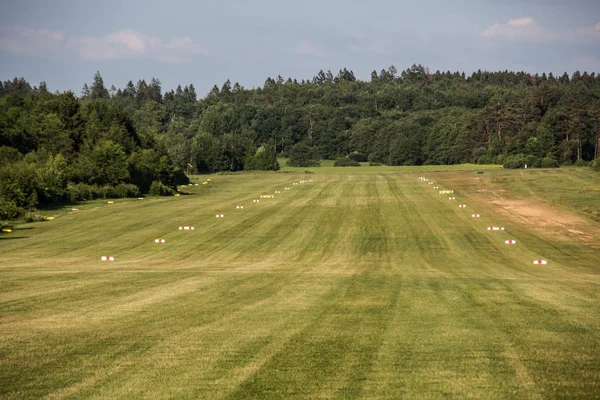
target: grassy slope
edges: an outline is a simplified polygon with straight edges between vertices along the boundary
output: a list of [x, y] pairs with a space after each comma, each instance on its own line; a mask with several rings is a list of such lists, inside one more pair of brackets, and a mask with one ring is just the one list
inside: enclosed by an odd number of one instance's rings
[[[208, 194], [105, 204], [61, 216], [50, 222], [26, 225], [0, 238], [0, 397], [106, 398], [157, 397], [194, 398], [358, 398], [551, 398], [555, 397], [594, 398], [600, 390], [600, 324], [598, 251], [578, 241], [552, 242], [540, 233], [483, 215], [479, 220], [470, 218], [471, 212], [490, 207], [474, 197], [466, 211], [415, 178], [420, 173], [345, 173], [301, 174], [226, 175], [213, 177], [209, 188], [191, 188]], [[467, 172], [426, 173], [447, 188], [457, 187], [468, 196]], [[251, 200], [285, 186], [292, 189], [257, 205]], [[486, 232], [486, 225], [506, 224], [506, 232]], [[543, 255], [551, 263], [547, 266], [533, 266], [530, 261]], [[519, 245], [508, 248], [503, 241], [518, 235]], [[178, 225], [194, 224], [195, 232], [179, 232]], [[104, 254], [117, 257], [114, 263], [98, 261]], [[300, 179], [314, 179], [313, 183], [291, 186]], [[152, 242], [158, 236], [168, 240], [163, 246]]]

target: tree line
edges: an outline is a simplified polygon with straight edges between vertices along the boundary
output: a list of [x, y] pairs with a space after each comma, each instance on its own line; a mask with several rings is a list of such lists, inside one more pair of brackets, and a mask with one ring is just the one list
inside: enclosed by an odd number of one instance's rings
[[415, 65], [401, 72], [394, 67], [372, 72], [369, 81], [358, 80], [352, 71], [344, 68], [335, 74], [330, 71], [320, 71], [311, 79], [267, 78], [263, 86], [249, 89], [228, 80], [220, 86], [215, 85], [204, 98], [199, 99], [192, 84], [164, 92], [158, 79], [130, 81], [122, 88], [106, 87], [98, 71], [77, 97], [73, 92], [51, 93], [44, 82], [32, 87], [23, 77], [0, 83], [0, 219], [15, 218], [38, 206], [101, 197], [137, 196], [144, 193], [171, 194], [177, 185], [187, 181], [186, 173], [197, 172], [206, 173], [255, 169], [278, 170], [277, 156], [289, 157], [297, 165], [318, 164], [318, 158], [339, 159], [338, 165], [352, 165], [350, 161], [398, 165], [477, 163], [499, 163], [509, 167], [573, 164], [584, 165], [597, 158], [600, 144], [600, 76], [586, 72], [561, 75], [478, 71], [468, 76], [458, 72], [432, 72], [422, 65]]

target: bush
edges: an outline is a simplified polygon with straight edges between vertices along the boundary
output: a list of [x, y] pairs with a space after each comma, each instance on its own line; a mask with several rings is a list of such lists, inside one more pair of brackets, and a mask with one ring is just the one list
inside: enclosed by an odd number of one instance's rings
[[594, 160], [590, 165], [593, 171], [600, 172], [600, 158], [598, 158]]
[[0, 196], [0, 220], [13, 220], [17, 218], [24, 213], [24, 209], [16, 205], [15, 202], [7, 200]]
[[27, 222], [37, 222], [45, 220], [45, 218], [41, 215], [36, 212], [30, 211], [31, 212], [26, 212], [23, 217], [23, 219]]
[[494, 164], [494, 158], [488, 155], [481, 155], [477, 160], [477, 164], [481, 165], [490, 164]]
[[504, 168], [509, 169], [515, 169], [524, 168], [525, 163], [525, 158], [523, 155], [519, 154], [520, 155], [514, 155], [509, 157], [504, 161], [503, 166]]
[[74, 184], [70, 183], [67, 187], [67, 197], [70, 202], [76, 202], [93, 200], [97, 199], [114, 198], [119, 197], [114, 187], [106, 186], [90, 185], [83, 183]]
[[538, 157], [534, 155], [529, 155], [525, 157], [525, 163], [528, 167], [529, 168], [540, 168], [541, 166], [542, 158]]
[[587, 162], [584, 160], [577, 160], [573, 165], [576, 167], [584, 167], [588, 166], [588, 162]]
[[364, 162], [368, 160], [367, 156], [357, 151], [353, 151], [346, 157], [348, 158], [355, 161], [360, 162]]
[[542, 168], [557, 168], [560, 166], [559, 165], [558, 161], [550, 157], [544, 157], [542, 161]]
[[133, 197], [139, 197], [141, 193], [139, 189], [136, 185], [132, 184], [126, 184], [122, 183], [114, 187], [114, 192], [116, 196], [116, 197], [120, 198]]
[[378, 162], [373, 161], [369, 161], [369, 166], [381, 166], [382, 164]]
[[148, 192], [152, 195], [159, 196], [170, 196], [174, 194], [174, 190], [158, 181], [153, 181], [150, 187], [150, 191]]
[[360, 166], [359, 162], [349, 158], [340, 158], [334, 161], [334, 167], [343, 167]]
[[316, 167], [320, 166], [320, 157], [316, 150], [310, 146], [305, 142], [299, 142], [292, 148], [289, 160], [288, 159], [287, 165], [294, 167]]
[[260, 146], [257, 150], [254, 156], [250, 160], [247, 164], [245, 169], [252, 170], [269, 170], [278, 171], [280, 168], [275, 151], [270, 147], [265, 148], [264, 146]]

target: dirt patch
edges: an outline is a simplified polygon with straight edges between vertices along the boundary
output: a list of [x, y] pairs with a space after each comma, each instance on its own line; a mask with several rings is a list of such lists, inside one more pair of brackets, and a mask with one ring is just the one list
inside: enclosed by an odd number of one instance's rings
[[600, 227], [596, 226], [588, 220], [579, 216], [552, 207], [544, 203], [525, 200], [515, 200], [499, 199], [488, 202], [495, 206], [496, 210], [501, 213], [507, 218], [515, 220], [532, 227], [553, 231], [564, 236], [577, 238], [595, 247], [600, 247], [596, 238], [600, 237]]
[[494, 200], [489, 203], [500, 206], [510, 213], [524, 219], [543, 227], [562, 226], [568, 226], [588, 223], [586, 220], [578, 216], [561, 212], [542, 203], [523, 200], [508, 200]]

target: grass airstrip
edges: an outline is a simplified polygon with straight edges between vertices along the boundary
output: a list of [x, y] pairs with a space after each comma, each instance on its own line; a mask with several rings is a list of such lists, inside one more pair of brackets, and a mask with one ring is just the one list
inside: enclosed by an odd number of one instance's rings
[[[48, 398], [175, 398], [179, 399], [268, 398], [492, 398], [496, 399], [599, 398], [600, 386], [600, 227], [596, 219], [600, 209], [600, 175], [581, 169], [511, 171], [467, 166], [449, 169], [365, 167], [319, 169], [193, 177], [196, 184], [211, 178], [209, 184], [183, 188], [181, 197], [99, 201], [47, 212], [54, 220], [14, 226], [11, 232], [0, 233], [0, 399]], [[454, 191], [454, 202], [438, 192], [442, 189]], [[487, 231], [487, 226], [502, 226], [505, 231]], [[533, 265], [535, 259], [547, 259], [547, 265]], [[101, 256], [113, 256], [115, 261], [101, 261]], [[274, 198], [259, 198], [279, 190]], [[178, 230], [180, 226], [193, 226], [195, 230]], [[417, 179], [423, 175], [435, 184]]]

